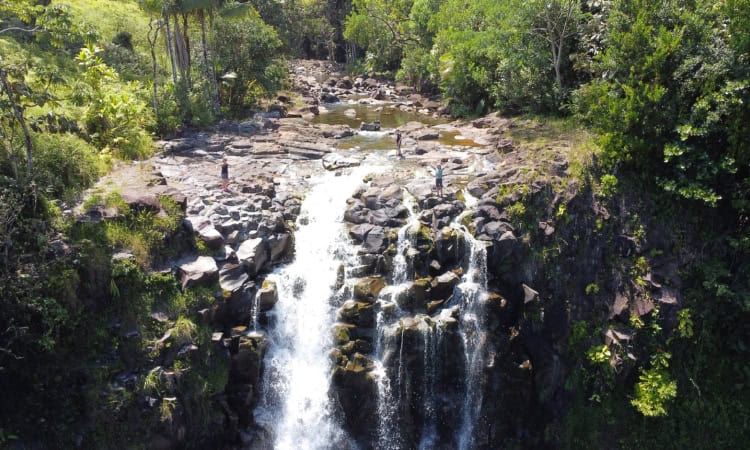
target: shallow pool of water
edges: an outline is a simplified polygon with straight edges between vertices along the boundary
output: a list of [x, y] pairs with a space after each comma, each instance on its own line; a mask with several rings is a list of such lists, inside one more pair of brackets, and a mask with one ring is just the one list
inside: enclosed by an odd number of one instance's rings
[[362, 122], [368, 123], [379, 120], [382, 128], [395, 128], [413, 121], [419, 122], [429, 126], [448, 122], [444, 119], [440, 119], [430, 116], [413, 112], [403, 111], [389, 104], [377, 105], [364, 105], [357, 103], [352, 103], [343, 102], [332, 104], [325, 104], [321, 105], [328, 111], [315, 116], [312, 120], [313, 123], [329, 124], [334, 125], [346, 125], [357, 130]]
[[336, 148], [343, 149], [374, 150], [395, 150], [396, 146], [393, 129], [410, 122], [418, 122], [428, 126], [442, 125], [446, 128], [440, 130], [440, 138], [436, 141], [443, 146], [481, 147], [481, 145], [470, 139], [461, 136], [458, 131], [447, 125], [448, 120], [414, 112], [404, 111], [396, 108], [391, 104], [375, 105], [343, 102], [334, 104], [326, 104], [322, 105], [327, 111], [320, 114], [311, 119], [312, 123], [335, 125], [345, 125], [357, 130], [362, 122], [369, 123], [380, 120], [382, 131], [375, 132], [358, 131], [356, 135], [339, 141]]

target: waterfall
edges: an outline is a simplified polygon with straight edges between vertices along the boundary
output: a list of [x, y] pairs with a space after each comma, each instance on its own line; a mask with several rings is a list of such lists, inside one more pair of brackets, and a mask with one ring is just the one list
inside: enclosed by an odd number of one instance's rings
[[440, 341], [440, 327], [433, 322], [424, 333], [424, 341], [423, 360], [424, 368], [422, 398], [423, 417], [422, 434], [419, 446], [419, 450], [429, 450], [435, 447], [437, 436], [437, 409], [435, 394], [435, 387], [437, 383], [438, 367], [438, 345]]
[[409, 194], [408, 191], [404, 190], [403, 204], [409, 210], [409, 216], [406, 224], [400, 228], [397, 234], [398, 241], [397, 244], [397, 250], [393, 264], [393, 284], [398, 287], [409, 281], [412, 271], [411, 259], [408, 252], [415, 240], [415, 234], [419, 229], [420, 223], [418, 218], [414, 211], [416, 203], [414, 197]]
[[331, 327], [335, 318], [335, 310], [331, 303], [340, 265], [346, 257], [353, 254], [342, 224], [345, 202], [367, 174], [374, 171], [372, 165], [366, 168], [361, 167], [344, 174], [327, 173], [317, 179], [305, 198], [297, 224], [295, 261], [278, 269], [266, 278], [276, 282], [279, 300], [273, 311], [275, 325], [269, 332], [270, 345], [264, 361], [264, 371], [261, 402], [256, 411], [256, 420], [274, 431], [275, 449], [324, 449], [340, 446], [347, 438], [334, 416], [334, 411], [328, 395], [331, 369], [328, 353], [332, 346]]
[[[454, 296], [458, 301], [461, 309], [460, 332], [464, 343], [466, 372], [465, 381], [465, 391], [462, 412], [462, 422], [459, 434], [459, 450], [474, 448], [474, 431], [481, 410], [482, 396], [482, 372], [484, 364], [484, 359], [486, 332], [483, 321], [484, 310], [481, 296], [487, 292], [487, 257], [485, 244], [475, 239], [472, 235], [461, 223], [467, 211], [457, 217], [450, 226], [461, 234], [470, 248], [468, 268], [455, 290]], [[476, 200], [466, 193], [468, 207]]]
[[378, 418], [377, 441], [377, 448], [384, 450], [400, 450], [400, 438], [397, 421], [398, 415], [398, 404], [394, 399], [391, 381], [381, 360], [382, 356], [382, 351], [386, 337], [384, 332], [385, 322], [385, 313], [381, 311], [377, 313], [376, 326], [376, 355], [375, 364], [376, 368], [373, 372], [376, 378], [378, 395]]
[[376, 377], [378, 392], [378, 448], [386, 450], [399, 450], [401, 446], [401, 439], [398, 422], [398, 411], [401, 404], [401, 392], [403, 344], [403, 332], [401, 338], [401, 343], [399, 355], [399, 368], [395, 382], [399, 398], [393, 398], [392, 381], [382, 363], [383, 353], [386, 344], [385, 340], [386, 310], [393, 310], [392, 315], [402, 315], [396, 300], [400, 295], [404, 295], [408, 286], [408, 282], [412, 275], [412, 261], [407, 253], [415, 240], [415, 234], [419, 226], [419, 221], [414, 211], [416, 204], [415, 198], [404, 189], [403, 204], [408, 209], [409, 215], [406, 224], [400, 228], [397, 234], [397, 246], [394, 258], [392, 276], [393, 284], [382, 291], [378, 301], [381, 311], [377, 313], [375, 351]]

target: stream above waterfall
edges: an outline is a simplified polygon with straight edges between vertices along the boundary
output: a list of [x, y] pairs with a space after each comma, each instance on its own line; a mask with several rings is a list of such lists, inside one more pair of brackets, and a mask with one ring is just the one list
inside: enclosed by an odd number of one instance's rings
[[[461, 135], [459, 131], [450, 126], [447, 119], [400, 108], [398, 104], [390, 102], [361, 103], [356, 98], [341, 102], [321, 104], [320, 114], [313, 117], [310, 121], [315, 124], [342, 125], [350, 127], [354, 132], [353, 136], [341, 139], [337, 143], [336, 148], [344, 150], [348, 149], [367, 150], [390, 150], [395, 148], [395, 129], [408, 125], [420, 124], [435, 131], [435, 142], [441, 146], [481, 147], [481, 145], [469, 138]], [[381, 129], [377, 131], [360, 131], [360, 124], [368, 124], [378, 121]]]

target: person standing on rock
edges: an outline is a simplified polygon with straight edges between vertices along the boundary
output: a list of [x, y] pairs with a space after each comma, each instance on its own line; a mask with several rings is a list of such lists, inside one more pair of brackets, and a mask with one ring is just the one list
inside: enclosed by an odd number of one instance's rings
[[396, 130], [396, 142], [398, 155], [400, 159], [404, 159], [404, 156], [401, 150], [402, 140], [402, 135], [400, 130]]
[[229, 192], [228, 185], [229, 176], [228, 175], [228, 163], [226, 158], [223, 158], [222, 163], [221, 169], [222, 187], [222, 191], [227, 192]]
[[443, 197], [443, 169], [442, 167], [439, 163], [435, 169], [435, 186], [439, 197]]

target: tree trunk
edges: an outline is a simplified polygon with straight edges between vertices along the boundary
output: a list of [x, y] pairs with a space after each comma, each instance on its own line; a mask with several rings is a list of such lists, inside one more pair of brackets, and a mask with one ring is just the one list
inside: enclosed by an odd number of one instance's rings
[[[158, 37], [159, 30], [161, 26], [160, 23], [154, 31], [153, 24], [153, 20], [149, 24], [149, 30], [147, 37], [149, 43], [152, 62], [152, 80], [153, 102], [154, 113], [158, 118], [157, 81], [157, 63], [155, 51], [155, 48]], [[151, 36], [153, 30], [153, 39]]]
[[20, 123], [24, 135], [27, 154], [27, 174], [29, 181], [31, 181], [33, 170], [33, 165], [32, 142], [29, 130], [20, 107], [16, 102], [10, 87], [5, 71], [0, 67], [0, 82], [4, 91], [5, 91], [12, 106], [16, 120]]
[[179, 18], [175, 13], [174, 20], [174, 37], [176, 45], [177, 55], [178, 56], [177, 61], [178, 68], [181, 76], [181, 80], [185, 83], [185, 87], [188, 88], [190, 84], [187, 71], [188, 64], [187, 63], [187, 56], [185, 48], [185, 44], [179, 22]]
[[202, 9], [199, 14], [201, 27], [202, 46], [204, 63], [207, 76], [207, 83], [209, 83], [209, 94], [214, 112], [217, 116], [220, 115], [220, 111], [218, 99], [218, 91], [217, 82], [213, 65], [209, 63], [206, 33], [205, 13]]
[[184, 46], [186, 67], [189, 80], [191, 73], [191, 64], [190, 39], [188, 31], [188, 17], [187, 13], [182, 13], [183, 25], [183, 30], [182, 28]]
[[170, 60], [171, 64], [173, 83], [175, 85], [177, 85], [177, 72], [175, 58], [175, 54], [174, 49], [172, 43], [172, 33], [169, 20], [169, 15], [165, 8], [164, 13], [164, 17], [166, 28], [166, 35], [167, 47]]

